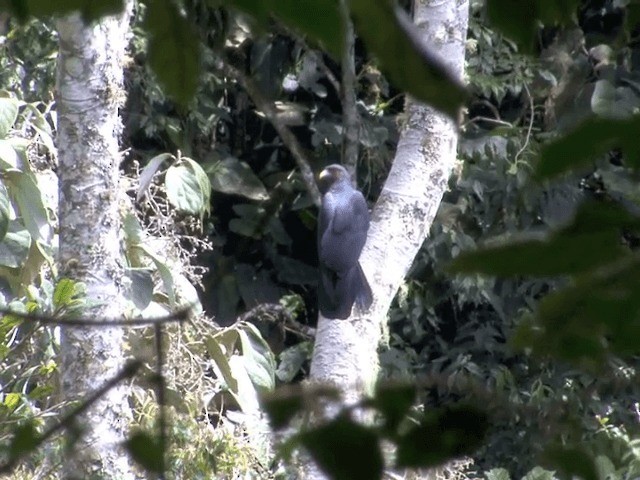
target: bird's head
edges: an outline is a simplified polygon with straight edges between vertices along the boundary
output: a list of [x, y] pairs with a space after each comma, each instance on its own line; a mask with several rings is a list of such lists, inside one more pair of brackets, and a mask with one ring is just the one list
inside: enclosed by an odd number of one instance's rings
[[323, 195], [330, 189], [332, 185], [339, 181], [346, 181], [350, 183], [350, 176], [347, 170], [342, 166], [338, 164], [333, 164], [328, 166], [323, 170], [321, 172], [319, 176], [319, 187], [320, 191]]

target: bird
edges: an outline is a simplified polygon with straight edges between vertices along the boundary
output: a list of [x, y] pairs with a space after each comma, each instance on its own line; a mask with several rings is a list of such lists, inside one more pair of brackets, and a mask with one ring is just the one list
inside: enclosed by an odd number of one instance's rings
[[319, 278], [318, 303], [320, 312], [325, 318], [336, 319], [347, 319], [355, 302], [360, 309], [367, 309], [371, 304], [373, 299], [371, 289], [359, 262], [359, 258], [366, 240], [370, 221], [368, 207], [363, 194], [352, 186], [349, 173], [344, 167], [338, 164], [331, 164], [319, 174], [319, 187], [322, 197], [318, 220], [318, 255], [320, 279]]

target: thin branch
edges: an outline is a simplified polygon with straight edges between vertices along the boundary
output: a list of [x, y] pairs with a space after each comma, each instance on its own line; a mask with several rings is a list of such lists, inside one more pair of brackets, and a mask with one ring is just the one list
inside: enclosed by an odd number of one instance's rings
[[165, 464], [165, 456], [167, 445], [167, 433], [165, 387], [165, 381], [163, 373], [163, 369], [164, 353], [162, 341], [162, 324], [157, 323], [154, 325], [155, 331], [156, 361], [156, 377], [157, 396], [159, 408], [159, 433], [160, 453], [162, 466], [159, 476], [160, 480], [164, 480]]
[[358, 157], [358, 147], [359, 127], [355, 87], [356, 83], [355, 62], [355, 34], [353, 24], [350, 17], [348, 8], [345, 0], [340, 0], [340, 11], [343, 23], [344, 42], [342, 56], [342, 101], [343, 123], [342, 161], [351, 174], [354, 181]]
[[11, 315], [26, 320], [35, 321], [50, 325], [81, 326], [93, 326], [97, 327], [112, 326], [134, 326], [158, 324], [176, 322], [183, 322], [188, 319], [192, 309], [189, 307], [181, 309], [166, 316], [144, 319], [103, 319], [86, 317], [68, 318], [59, 318], [54, 316], [34, 313], [23, 313], [0, 307], [0, 314], [7, 315]]
[[316, 330], [297, 321], [283, 305], [272, 303], [264, 303], [256, 306], [238, 317], [238, 322], [245, 322], [253, 318], [264, 319], [272, 321], [276, 321], [281, 318], [285, 324], [285, 329], [294, 333], [311, 338], [315, 337]]
[[271, 123], [283, 142], [292, 154], [300, 170], [304, 182], [316, 205], [320, 206], [321, 198], [311, 166], [311, 160], [307, 152], [300, 143], [297, 138], [291, 131], [278, 117], [274, 103], [265, 97], [256, 83], [250, 78], [238, 69], [227, 63], [223, 67], [227, 74], [233, 77], [239, 82], [249, 95], [256, 106], [266, 117]]
[[528, 145], [530, 140], [535, 115], [534, 104], [533, 98], [526, 84], [523, 84], [525, 90], [529, 99], [530, 119], [525, 140], [522, 146], [516, 154], [513, 161], [517, 162], [520, 155], [524, 152]]

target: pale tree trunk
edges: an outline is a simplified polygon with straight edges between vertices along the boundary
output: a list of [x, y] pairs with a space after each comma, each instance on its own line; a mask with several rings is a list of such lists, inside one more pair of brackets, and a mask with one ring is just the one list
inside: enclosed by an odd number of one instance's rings
[[[101, 318], [120, 318], [123, 312], [122, 289], [123, 266], [120, 253], [118, 198], [120, 152], [117, 141], [122, 129], [117, 109], [123, 104], [123, 60], [129, 30], [127, 10], [123, 15], [105, 18], [87, 27], [77, 13], [58, 20], [59, 46], [56, 104], [58, 117], [59, 197], [59, 262], [61, 276], [86, 283], [88, 300], [98, 306], [85, 310], [84, 315], [96, 318], [96, 327], [64, 327], [61, 336], [61, 370], [63, 395], [67, 401], [81, 401], [115, 376], [124, 367], [123, 328], [98, 326]], [[129, 458], [120, 446], [129, 422], [128, 389], [125, 385], [115, 385], [78, 420], [83, 433], [65, 465], [65, 478], [135, 478]]]
[[[375, 384], [379, 370], [377, 350], [380, 343], [388, 309], [417, 253], [427, 236], [456, 161], [457, 134], [454, 122], [430, 108], [408, 98], [405, 107], [406, 122], [402, 129], [393, 165], [373, 212], [368, 238], [360, 260], [374, 293], [374, 302], [368, 312], [354, 311], [351, 318], [345, 321], [319, 318], [310, 373], [313, 382], [326, 382], [339, 386], [344, 392], [347, 403], [357, 400], [363, 392], [369, 392]], [[455, 76], [462, 80], [469, 9], [468, 0], [422, 0], [414, 3], [414, 18], [424, 44], [441, 58]], [[322, 478], [311, 471], [309, 478]]]

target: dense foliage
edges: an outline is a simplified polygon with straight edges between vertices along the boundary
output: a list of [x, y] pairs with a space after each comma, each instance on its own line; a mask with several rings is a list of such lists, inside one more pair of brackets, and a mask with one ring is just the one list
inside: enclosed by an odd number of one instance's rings
[[[418, 388], [382, 390], [366, 407], [378, 412], [382, 426], [359, 428], [343, 417], [314, 436], [305, 431], [298, 440], [322, 460], [324, 439], [351, 435], [371, 447], [381, 435], [399, 444], [400, 466], [433, 466], [453, 453], [473, 455], [469, 474], [492, 478], [549, 478], [563, 469], [588, 478], [635, 478], [640, 467], [637, 421], [637, 241], [638, 219], [636, 117], [639, 102], [636, 4], [598, 0], [567, 2], [557, 9], [542, 1], [531, 2], [535, 15], [510, 1], [472, 2], [467, 57], [469, 96], [458, 149], [462, 161], [432, 230], [390, 312], [388, 344], [382, 351], [385, 378], [409, 380]], [[309, 329], [316, 321], [315, 206], [293, 155], [260, 105], [274, 101], [279, 122], [291, 129], [308, 153], [315, 171], [340, 159], [342, 132], [339, 56], [342, 34], [335, 2], [317, 0], [326, 17], [314, 23], [289, 2], [188, 2], [146, 2], [136, 5], [130, 61], [127, 66], [124, 146], [130, 149], [123, 169], [132, 179], [125, 216], [126, 251], [130, 269], [132, 314], [154, 315], [169, 307], [197, 301], [194, 286], [199, 289], [203, 309], [218, 325], [202, 321], [169, 332], [182, 340], [171, 347], [167, 372], [174, 446], [168, 450], [170, 469], [185, 478], [206, 478], [210, 467], [229, 477], [249, 470], [266, 479], [270, 452], [258, 455], [239, 439], [222, 413], [255, 413], [257, 393], [304, 378], [310, 351]], [[13, 19], [4, 21], [0, 33], [0, 168], [3, 174], [0, 208], [3, 304], [21, 311], [55, 315], [60, 281], [50, 269], [56, 208], [45, 176], [54, 164], [52, 91], [56, 45], [52, 25], [31, 20], [23, 25]], [[359, 184], [374, 203], [393, 157], [405, 88], [428, 100], [447, 90], [442, 109], [452, 112], [461, 95], [441, 73], [421, 78], [429, 66], [398, 39], [407, 56], [392, 58], [365, 27], [355, 50], [360, 136]], [[60, 410], [54, 401], [57, 344], [54, 326], [33, 327], [9, 315], [0, 322], [0, 423], [29, 425], [41, 433]], [[144, 432], [154, 429], [157, 410], [148, 374], [135, 389], [136, 425]], [[364, 1], [352, 1], [354, 19], [380, 28], [393, 13]], [[444, 426], [457, 432], [457, 443], [423, 452], [410, 450], [417, 439], [436, 446], [441, 439], [427, 434]], [[283, 426], [303, 405], [296, 393], [269, 403], [272, 416], [284, 413]], [[482, 271], [489, 275], [458, 275], [448, 268], [453, 258], [482, 244], [494, 248], [458, 260], [457, 271]], [[144, 351], [153, 341], [151, 331], [143, 330], [131, 334], [132, 351]], [[480, 399], [486, 411], [449, 406], [452, 401]], [[400, 419], [426, 411], [419, 428], [407, 429]], [[417, 67], [406, 77], [397, 76], [397, 59]], [[100, 15], [119, 2], [106, 2], [99, 12], [87, 2], [84, 15]], [[356, 456], [331, 461], [327, 468], [341, 468]], [[0, 442], [15, 447], [9, 431], [0, 431]], [[156, 459], [143, 456], [136, 457], [152, 470]], [[19, 15], [51, 13], [35, 8]], [[478, 431], [460, 426], [478, 421]], [[382, 462], [368, 464], [374, 476]], [[577, 167], [578, 171], [557, 179], [557, 175]], [[580, 123], [595, 114], [599, 120]]]

